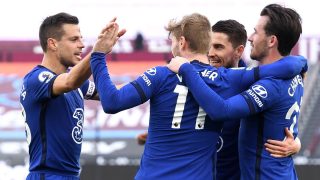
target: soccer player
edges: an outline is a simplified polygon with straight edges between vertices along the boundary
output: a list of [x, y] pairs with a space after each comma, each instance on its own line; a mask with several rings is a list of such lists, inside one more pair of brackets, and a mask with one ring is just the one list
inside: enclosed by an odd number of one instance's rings
[[[91, 57], [91, 68], [103, 108], [106, 113], [115, 113], [138, 105], [150, 100], [150, 116], [148, 133], [148, 139], [141, 160], [140, 168], [136, 175], [135, 179], [192, 179], [213, 180], [213, 175], [212, 171], [213, 165], [212, 160], [212, 156], [216, 149], [217, 138], [221, 131], [222, 126], [222, 122], [217, 122], [211, 121], [203, 110], [195, 101], [192, 95], [184, 85], [181, 78], [171, 71], [165, 66], [159, 66], [148, 70], [135, 80], [118, 90], [111, 81], [105, 61], [107, 51], [104, 44], [103, 33], [94, 47]], [[269, 76], [281, 77], [285, 78], [288, 73], [294, 74], [300, 72], [305, 63], [296, 57], [289, 57], [285, 59], [280, 63], [253, 69], [245, 69], [233, 70], [221, 69], [218, 74], [223, 74], [224, 79], [230, 79], [233, 83], [227, 87], [213, 67], [209, 65], [207, 54], [210, 44], [211, 29], [210, 24], [207, 18], [196, 13], [183, 17], [181, 21], [170, 21], [166, 28], [169, 32], [172, 43], [171, 49], [174, 56], [181, 56], [193, 61], [192, 64], [203, 76], [207, 83], [220, 89], [222, 93], [225, 97], [241, 92], [251, 85], [255, 80], [255, 75], [264, 77]], [[284, 71], [269, 71], [278, 68], [284, 69]], [[292, 60], [297, 65], [290, 65]]]
[[[235, 68], [239, 66], [245, 66], [245, 62], [241, 59], [247, 40], [247, 33], [243, 25], [234, 20], [224, 20], [216, 22], [212, 27], [212, 34], [211, 43], [208, 55], [211, 65], [217, 67]], [[235, 120], [224, 122], [223, 126], [223, 130], [218, 140], [219, 145], [217, 146], [218, 151], [216, 161], [216, 180], [233, 179], [240, 179], [240, 172], [238, 150], [238, 136], [240, 124], [240, 119], [235, 119]], [[290, 144], [287, 142], [292, 141], [290, 133], [285, 142], [279, 141], [273, 141], [275, 146], [270, 146], [270, 150], [276, 153], [281, 153], [288, 157], [288, 153], [284, 150], [290, 149], [294, 153], [299, 152], [299, 143], [294, 143]], [[147, 133], [143, 133], [137, 136], [138, 144], [142, 145], [146, 143]]]
[[[84, 113], [83, 99], [99, 99], [95, 89], [94, 83], [87, 80], [91, 74], [90, 63], [90, 56], [88, 55], [81, 62], [81, 54], [84, 47], [80, 31], [78, 18], [66, 13], [59, 13], [45, 18], [40, 27], [39, 34], [40, 42], [44, 55], [41, 65], [37, 66], [24, 77], [22, 90], [20, 96], [20, 101], [22, 108], [25, 121], [27, 141], [29, 146], [30, 164], [27, 180], [57, 180], [62, 179], [75, 180], [79, 180], [80, 167], [79, 163], [82, 141]], [[121, 35], [122, 31], [115, 35], [115, 18], [100, 32], [107, 34], [104, 36], [106, 43], [106, 52], [110, 52], [114, 44]], [[74, 67], [68, 72], [69, 67]]]
[[[293, 134], [295, 138], [298, 133], [298, 119], [300, 106], [303, 94], [303, 80], [301, 74], [287, 80], [282, 80], [271, 77], [263, 79], [255, 83], [246, 91], [240, 94], [225, 100], [216, 93], [197, 75], [197, 70], [191, 65], [185, 62], [181, 67], [181, 61], [172, 61], [169, 67], [180, 74], [197, 101], [213, 120], [230, 119], [250, 116], [248, 118], [241, 121], [239, 140], [239, 152], [241, 172], [241, 179], [297, 179], [292, 157], [276, 158], [272, 157], [269, 152], [264, 149], [263, 146], [267, 139], [284, 140], [285, 138], [284, 128], [288, 128]], [[251, 58], [257, 60], [263, 65], [276, 63], [287, 57], [298, 40], [302, 31], [300, 15], [292, 9], [283, 7], [276, 4], [270, 4], [264, 8], [261, 12], [259, 21], [255, 27], [254, 32], [249, 38], [252, 46], [251, 54]]]
[[[218, 67], [232, 68], [245, 67], [246, 65], [241, 58], [247, 41], [247, 33], [243, 25], [234, 20], [222, 20], [224, 21], [219, 21], [212, 26], [212, 43], [208, 54], [211, 65]], [[238, 150], [238, 138], [240, 123], [240, 119], [233, 120], [224, 122], [222, 134], [220, 136], [218, 141], [219, 145], [217, 153], [216, 174], [216, 179], [219, 180], [233, 179], [235, 180], [240, 179], [240, 172]], [[293, 153], [297, 153], [300, 149], [300, 142], [298, 137], [296, 142], [293, 141], [292, 134], [288, 131], [287, 139], [283, 142], [281, 141], [271, 140], [272, 144], [265, 144], [270, 148], [269, 151], [275, 153], [275, 155], [283, 157], [291, 155]], [[290, 153], [286, 151], [290, 149]]]
[[[216, 67], [235, 68], [239, 67], [239, 65], [243, 67], [246, 66], [244, 62], [241, 58], [245, 48], [247, 40], [247, 33], [243, 25], [238, 22], [234, 20], [225, 20], [223, 21], [219, 21], [212, 26], [212, 39], [211, 44], [208, 55], [211, 65]], [[240, 172], [238, 152], [238, 135], [240, 124], [240, 119], [236, 119], [224, 122], [222, 132], [218, 140], [217, 154], [213, 154], [216, 156], [216, 180], [230, 180], [234, 179], [235, 180], [240, 179]]]

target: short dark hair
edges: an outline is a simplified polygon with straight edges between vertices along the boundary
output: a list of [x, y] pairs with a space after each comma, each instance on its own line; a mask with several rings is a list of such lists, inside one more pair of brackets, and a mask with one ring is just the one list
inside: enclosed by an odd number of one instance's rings
[[62, 26], [65, 24], [79, 24], [79, 21], [77, 17], [63, 12], [45, 18], [40, 27], [39, 32], [39, 36], [40, 44], [44, 52], [48, 51], [47, 50], [47, 42], [48, 38], [53, 38], [59, 40], [60, 40], [64, 33]]
[[268, 16], [269, 20], [265, 26], [265, 31], [267, 35], [275, 35], [277, 38], [279, 43], [278, 48], [279, 53], [283, 56], [289, 55], [292, 49], [295, 45], [299, 39], [302, 32], [301, 19], [300, 15], [294, 10], [293, 9], [284, 7], [278, 4], [272, 4], [268, 5], [261, 11], [260, 16]]
[[228, 20], [223, 20], [219, 21], [212, 26], [212, 31], [214, 32], [223, 33], [227, 35], [233, 47], [234, 48], [235, 48], [240, 45], [244, 45], [245, 47], [247, 40], [247, 33], [245, 29], [244, 25], [235, 20], [230, 19]]

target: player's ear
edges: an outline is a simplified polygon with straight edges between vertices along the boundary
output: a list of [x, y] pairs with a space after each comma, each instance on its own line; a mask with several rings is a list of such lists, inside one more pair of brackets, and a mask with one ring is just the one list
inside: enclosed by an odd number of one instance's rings
[[234, 55], [234, 58], [238, 60], [239, 59], [240, 59], [244, 51], [244, 47], [245, 49], [244, 45], [238, 45], [240, 46], [236, 47]]
[[52, 38], [48, 38], [47, 43], [48, 49], [50, 49], [54, 51], [56, 51], [58, 47], [58, 44], [56, 40]]
[[278, 44], [278, 40], [276, 36], [275, 35], [271, 35], [269, 38], [268, 42], [268, 46], [271, 47], [277, 46]]
[[244, 52], [245, 46], [243, 45], [239, 45], [236, 49], [237, 54], [240, 56], [242, 56], [243, 52]]
[[179, 45], [181, 49], [184, 49], [185, 48], [187, 44], [186, 40], [184, 36], [181, 36], [179, 39]]

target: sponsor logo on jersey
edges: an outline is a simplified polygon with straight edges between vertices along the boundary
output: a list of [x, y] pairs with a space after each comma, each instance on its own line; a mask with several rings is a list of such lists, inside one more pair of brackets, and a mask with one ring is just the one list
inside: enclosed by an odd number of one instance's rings
[[218, 78], [218, 73], [215, 71], [210, 70], [206, 69], [205, 70], [201, 72], [201, 75], [202, 77], [206, 77], [213, 81], [214, 81], [217, 76]]
[[77, 121], [77, 123], [75, 127], [73, 128], [72, 133], [72, 137], [75, 143], [80, 144], [82, 143], [83, 133], [83, 119], [84, 115], [83, 110], [82, 108], [78, 108], [74, 111], [73, 118], [75, 118]]
[[255, 85], [253, 86], [252, 87], [253, 91], [258, 95], [263, 98], [267, 98], [268, 93], [267, 92], [265, 88], [263, 86], [259, 85]]
[[156, 75], [156, 68], [151, 68], [147, 70], [146, 73], [152, 76]]
[[217, 152], [218, 152], [222, 149], [224, 142], [222, 137], [220, 135], [217, 142]]
[[297, 76], [293, 78], [290, 84], [290, 88], [289, 86], [288, 91], [289, 96], [291, 96], [291, 98], [294, 94], [299, 84], [303, 87], [303, 81], [301, 76], [299, 75], [297, 75]]
[[262, 100], [261, 102], [260, 98], [254, 93], [255, 92], [250, 89], [249, 88], [246, 92], [251, 96], [252, 96], [256, 103], [257, 103], [259, 107], [262, 107], [263, 105]]
[[141, 76], [146, 83], [148, 87], [149, 86], [152, 84], [148, 77], [144, 74], [141, 75]]
[[95, 90], [95, 86], [94, 82], [90, 81], [89, 80], [89, 85], [87, 91], [85, 95], [85, 99], [87, 99], [91, 98], [91, 97], [93, 94]]
[[45, 83], [48, 83], [50, 80], [51, 79], [54, 77], [54, 74], [48, 71], [44, 71], [40, 73], [38, 77], [38, 80], [39, 78], [40, 82], [44, 82], [45, 80]]

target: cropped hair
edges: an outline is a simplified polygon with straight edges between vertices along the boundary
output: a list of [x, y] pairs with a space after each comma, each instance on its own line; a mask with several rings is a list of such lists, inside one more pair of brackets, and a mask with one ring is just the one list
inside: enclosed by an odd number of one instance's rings
[[261, 12], [260, 15], [263, 16], [268, 16], [269, 18], [268, 22], [266, 24], [264, 29], [266, 33], [269, 36], [274, 34], [277, 38], [279, 43], [278, 48], [279, 53], [283, 56], [289, 55], [291, 51], [295, 45], [298, 41], [302, 32], [301, 18], [299, 14], [294, 10], [290, 8], [287, 8], [277, 4], [269, 4], [271, 5], [267, 5]]
[[245, 29], [244, 25], [235, 20], [230, 19], [228, 20], [223, 20], [219, 21], [212, 26], [212, 30], [213, 32], [222, 33], [226, 34], [228, 37], [228, 39], [231, 43], [234, 49], [240, 45], [246, 46], [247, 38], [247, 32]]
[[58, 40], [62, 39], [61, 38], [64, 34], [65, 33], [62, 26], [65, 24], [75, 24], [75, 25], [79, 24], [79, 21], [77, 17], [63, 12], [56, 14], [48, 17], [44, 19], [44, 20], [40, 26], [39, 32], [39, 36], [40, 44], [42, 48], [42, 49], [45, 53], [47, 50], [47, 42], [48, 38], [52, 38]]
[[197, 13], [193, 13], [193, 14], [185, 16], [180, 21], [172, 20], [171, 20], [165, 28], [167, 31], [178, 39], [183, 36], [186, 40], [189, 46], [190, 51], [197, 53], [206, 54], [208, 51], [210, 46], [211, 38], [211, 26], [209, 21], [208, 18], [202, 15]]

